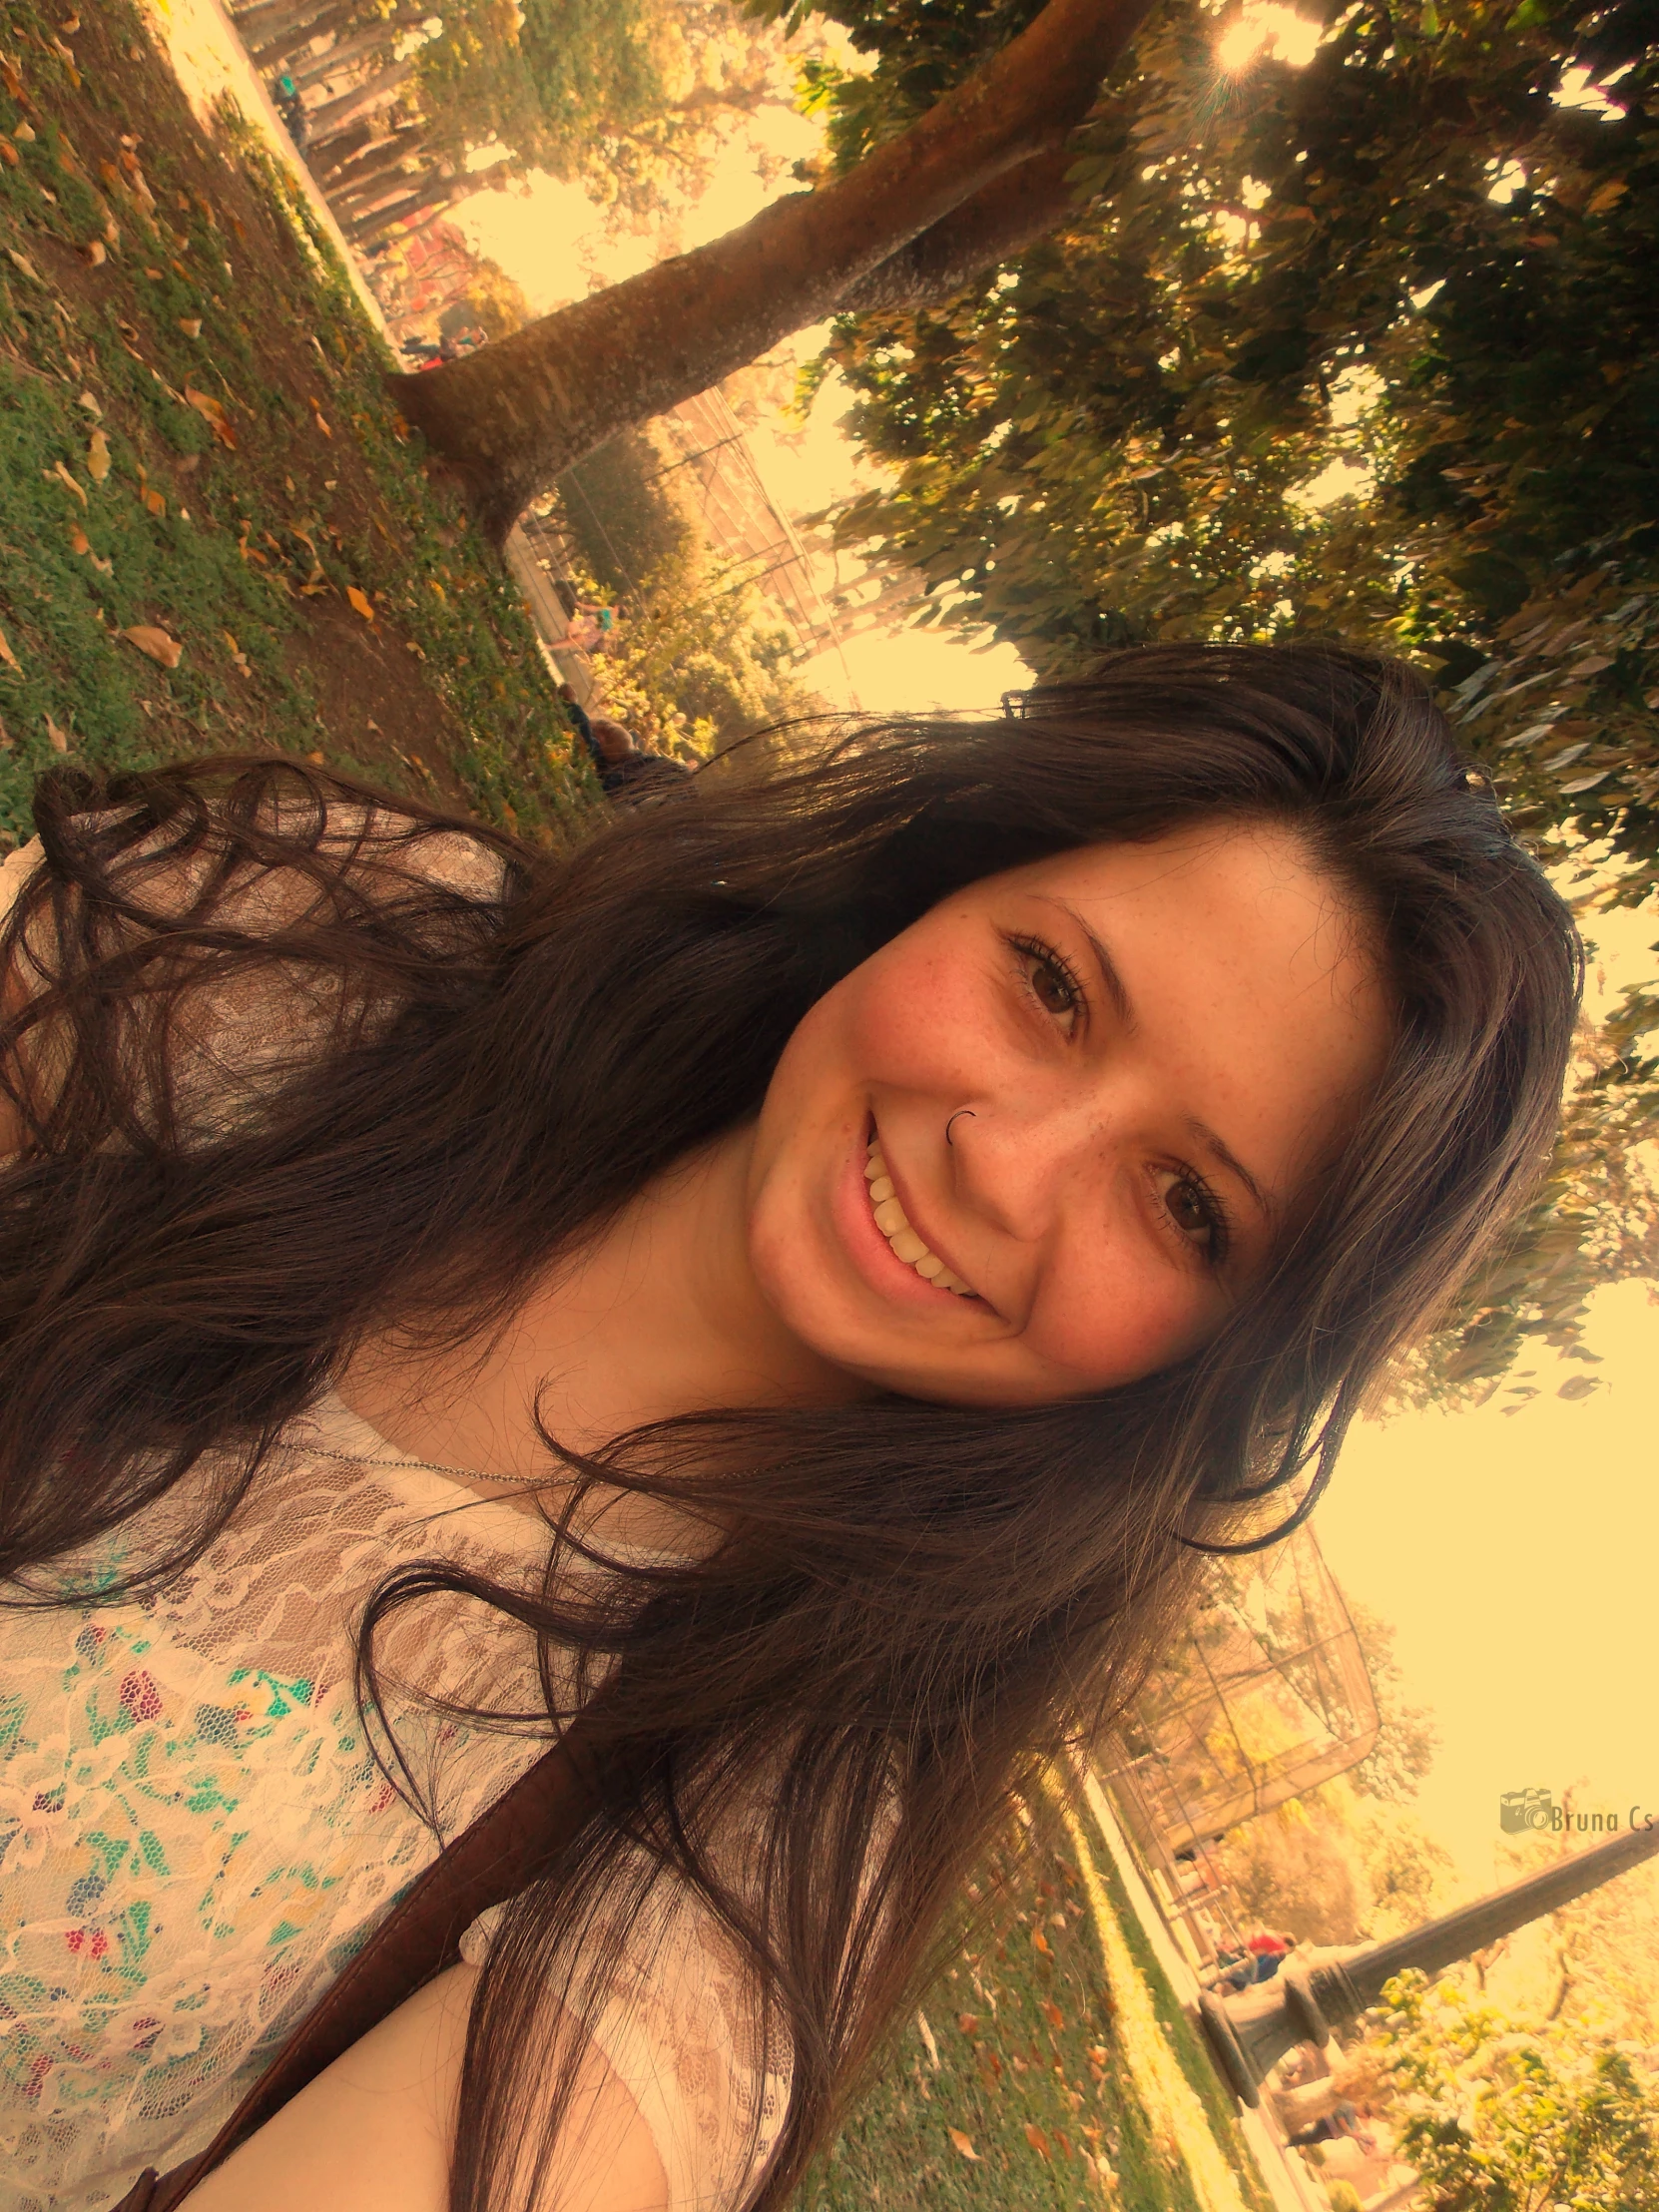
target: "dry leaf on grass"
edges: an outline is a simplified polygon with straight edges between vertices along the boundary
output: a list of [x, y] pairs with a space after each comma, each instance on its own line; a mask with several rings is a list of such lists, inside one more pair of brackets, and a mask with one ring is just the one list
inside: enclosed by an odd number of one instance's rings
[[77, 404], [91, 415], [96, 420], [101, 419], [102, 409], [99, 402], [90, 390], [84, 390], [78, 397]]
[[953, 2146], [963, 2158], [975, 2162], [979, 2162], [979, 2155], [974, 2148], [970, 2137], [961, 2130], [951, 2127], [946, 2130]]
[[224, 406], [217, 398], [199, 390], [187, 381], [184, 390], [185, 399], [208, 423], [216, 438], [228, 448], [235, 449], [238, 441]]
[[102, 482], [108, 477], [111, 465], [110, 449], [106, 433], [99, 427], [92, 431], [89, 443], [87, 463], [89, 474], [95, 481]]
[[65, 753], [69, 750], [70, 742], [68, 735], [58, 727], [51, 716], [47, 714], [44, 718], [49, 740], [54, 750], [60, 753]]
[[166, 518], [166, 500], [164, 495], [146, 483], [141, 488], [141, 495], [144, 506], [157, 518]]
[[178, 327], [188, 338], [195, 339], [200, 337], [203, 325], [201, 317], [192, 316], [179, 318]]
[[1063, 2029], [1065, 2024], [1063, 2012], [1059, 2006], [1051, 2000], [1044, 2000], [1041, 2007], [1050, 2024], [1056, 2029]]
[[7, 248], [7, 253], [10, 260], [23, 275], [39, 284], [45, 282], [27, 256], [15, 249]]
[[95, 238], [87, 243], [80, 249], [83, 259], [92, 267], [102, 266], [107, 257], [104, 241]]
[[84, 531], [78, 524], [72, 527], [70, 539], [72, 553], [78, 556], [88, 554], [90, 550], [90, 543]]
[[0, 136], [0, 160], [4, 161], [7, 166], [14, 168], [19, 166], [20, 158], [11, 142]]
[[235, 636], [227, 630], [221, 632], [229, 649], [233, 662], [245, 678], [252, 678], [252, 669]]
[[4, 632], [0, 629], [0, 661], [17, 674], [22, 675], [21, 667]]
[[1040, 1928], [1034, 1928], [1031, 1936], [1032, 1945], [1036, 1950], [1045, 1955], [1052, 1955], [1050, 1946], [1045, 1936]]
[[319, 403], [314, 396], [307, 395], [307, 400], [312, 412], [316, 426], [325, 437], [331, 438], [333, 433], [321, 411]]
[[364, 620], [373, 623], [375, 619], [374, 609], [365, 594], [355, 584], [347, 587], [346, 596], [349, 604]]
[[66, 486], [85, 509], [88, 503], [88, 496], [85, 489], [61, 461], [55, 463], [51, 471], [43, 471], [43, 475], [49, 480], [54, 476]]
[[1024, 2129], [1025, 2138], [1030, 2146], [1037, 2151], [1046, 2161], [1050, 2156], [1050, 2146], [1043, 2130], [1031, 2123], [1026, 2123]]
[[163, 667], [170, 670], [178, 666], [184, 647], [160, 627], [149, 625], [134, 625], [124, 629], [121, 634], [142, 652]]

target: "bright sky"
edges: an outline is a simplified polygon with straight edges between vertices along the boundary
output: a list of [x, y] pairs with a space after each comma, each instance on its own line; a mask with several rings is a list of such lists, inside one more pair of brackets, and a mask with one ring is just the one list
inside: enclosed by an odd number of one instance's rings
[[[1341, 1584], [1397, 1625], [1397, 1653], [1413, 1701], [1433, 1707], [1444, 1742], [1418, 1802], [1423, 1820], [1454, 1854], [1471, 1891], [1493, 1887], [1500, 1793], [1522, 1788], [1572, 1789], [1578, 1807], [1628, 1813], [1632, 1803], [1659, 1814], [1659, 1712], [1655, 1712], [1653, 1640], [1659, 1609], [1659, 1488], [1652, 1477], [1659, 1426], [1659, 1310], [1639, 1283], [1597, 1294], [1588, 1342], [1604, 1363], [1593, 1371], [1546, 1355], [1532, 1363], [1540, 1395], [1508, 1414], [1499, 1399], [1475, 1410], [1401, 1415], [1385, 1425], [1363, 1424], [1352, 1436], [1315, 1525]], [[1608, 993], [1653, 973], [1659, 911], [1589, 918]], [[1604, 1386], [1577, 1402], [1555, 1395], [1561, 1382], [1591, 1371]]]
[[[1418, 1809], [1455, 1856], [1470, 1891], [1492, 1887], [1499, 1793], [1521, 1787], [1574, 1788], [1579, 1805], [1659, 1810], [1659, 1725], [1649, 1688], [1659, 1595], [1659, 1491], [1650, 1472], [1659, 1425], [1659, 1311], [1636, 1284], [1601, 1295], [1590, 1332], [1603, 1387], [1576, 1403], [1554, 1392], [1580, 1366], [1538, 1360], [1539, 1396], [1512, 1414], [1498, 1404], [1452, 1415], [1431, 1412], [1364, 1426], [1352, 1437], [1317, 1528], [1341, 1582], [1394, 1623], [1409, 1696], [1433, 1708], [1444, 1741]], [[670, 234], [613, 238], [578, 191], [545, 178], [462, 203], [456, 218], [543, 310], [743, 223], [792, 182], [764, 183], [757, 148], [792, 162], [815, 144], [814, 127], [780, 108], [758, 117], [757, 144], [733, 143], [703, 198]], [[948, 632], [909, 630], [848, 640], [847, 673], [860, 704], [874, 711], [995, 710], [1001, 692], [1030, 680], [1011, 647], [976, 653]], [[801, 437], [782, 422], [751, 437], [756, 464], [784, 511], [799, 515], [873, 480], [839, 427], [845, 391], [828, 382]], [[1264, 49], [1299, 63], [1311, 54], [1319, 29], [1280, 5], [1249, 5], [1237, 22], [1225, 65], [1245, 71]], [[1650, 972], [1659, 914], [1603, 916], [1592, 925], [1612, 986]], [[1307, 488], [1313, 504], [1357, 487], [1350, 461]], [[838, 669], [828, 663], [802, 672], [833, 698], [845, 697]], [[790, 342], [797, 359], [811, 358], [823, 334], [806, 330]]]

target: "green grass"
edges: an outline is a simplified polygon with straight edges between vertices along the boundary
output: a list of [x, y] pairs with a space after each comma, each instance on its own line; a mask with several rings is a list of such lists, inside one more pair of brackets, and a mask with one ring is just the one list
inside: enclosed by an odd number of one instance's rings
[[[73, 66], [52, 48], [58, 24], [27, 4], [0, 8], [0, 628], [13, 662], [0, 658], [0, 840], [28, 834], [33, 777], [63, 758], [128, 768], [206, 750], [321, 751], [330, 763], [444, 799], [550, 842], [577, 828], [597, 796], [585, 763], [575, 762], [550, 678], [512, 580], [457, 510], [431, 487], [382, 377], [391, 364], [300, 193], [235, 117], [206, 140], [127, 0], [108, 0], [77, 34]], [[121, 633], [140, 625], [163, 631], [183, 647], [176, 668], [159, 667]]]
[[[1123, 2206], [1127, 2212], [1201, 2212], [1179, 2148], [1163, 2140], [1141, 2100], [1110, 1994], [1079, 1869], [1061, 1840], [1039, 1833], [1017, 1860], [995, 1859], [977, 1886], [989, 1901], [974, 1936], [923, 2004], [938, 2064], [913, 2016], [888, 2052], [878, 2084], [862, 2101], [799, 2198], [803, 2212], [865, 2212], [865, 2208], [923, 2206], [947, 2212], [987, 2212], [987, 2208]], [[1113, 1904], [1185, 2070], [1198, 2088], [1248, 2204], [1265, 2212], [1269, 2202], [1225, 2098], [1148, 1949], [1115, 1878], [1107, 1873]], [[951, 2136], [965, 2137], [972, 2160]]]
[[1112, 1856], [1102, 1841], [1094, 1854], [1095, 1869], [1105, 1889], [1112, 1912], [1183, 2075], [1198, 2095], [1214, 2132], [1248, 2197], [1264, 2212], [1272, 2205], [1238, 2126], [1236, 2100], [1220, 2079], [1206, 2047], [1175, 1992], [1132, 1906]]

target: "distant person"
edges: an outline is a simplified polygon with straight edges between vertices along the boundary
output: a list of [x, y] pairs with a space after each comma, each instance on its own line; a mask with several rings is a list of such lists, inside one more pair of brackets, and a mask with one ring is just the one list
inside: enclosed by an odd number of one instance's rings
[[1369, 2108], [1364, 2114], [1351, 2102], [1343, 2100], [1331, 2112], [1313, 2121], [1286, 2138], [1293, 2147], [1306, 2147], [1319, 2143], [1347, 2138], [1356, 2141], [1366, 2156], [1375, 2155], [1376, 2138], [1362, 2123], [1364, 2117], [1369, 2117]]
[[631, 730], [609, 718], [599, 717], [590, 723], [600, 782], [607, 796], [619, 803], [636, 803], [649, 798], [667, 797], [691, 789], [691, 771], [680, 761], [642, 749]]
[[567, 683], [558, 688], [568, 716], [590, 754], [605, 795], [619, 803], [632, 803], [651, 797], [667, 796], [690, 787], [690, 772], [681, 762], [640, 749], [632, 732], [611, 717], [590, 718]]

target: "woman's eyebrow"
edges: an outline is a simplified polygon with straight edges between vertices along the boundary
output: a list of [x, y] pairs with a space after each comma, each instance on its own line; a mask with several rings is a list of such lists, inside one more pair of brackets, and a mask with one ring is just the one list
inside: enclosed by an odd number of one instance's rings
[[1073, 906], [1066, 901], [1057, 899], [1053, 902], [1071, 918], [1087, 941], [1093, 954], [1104, 990], [1125, 1028], [1132, 1031], [1137, 1025], [1132, 1002], [1118, 970], [1106, 946]]
[[1217, 1134], [1204, 1122], [1193, 1117], [1187, 1124], [1191, 1132], [1217, 1162], [1231, 1172], [1247, 1190], [1266, 1222], [1272, 1223], [1277, 1216], [1278, 1207], [1251, 1173]]

